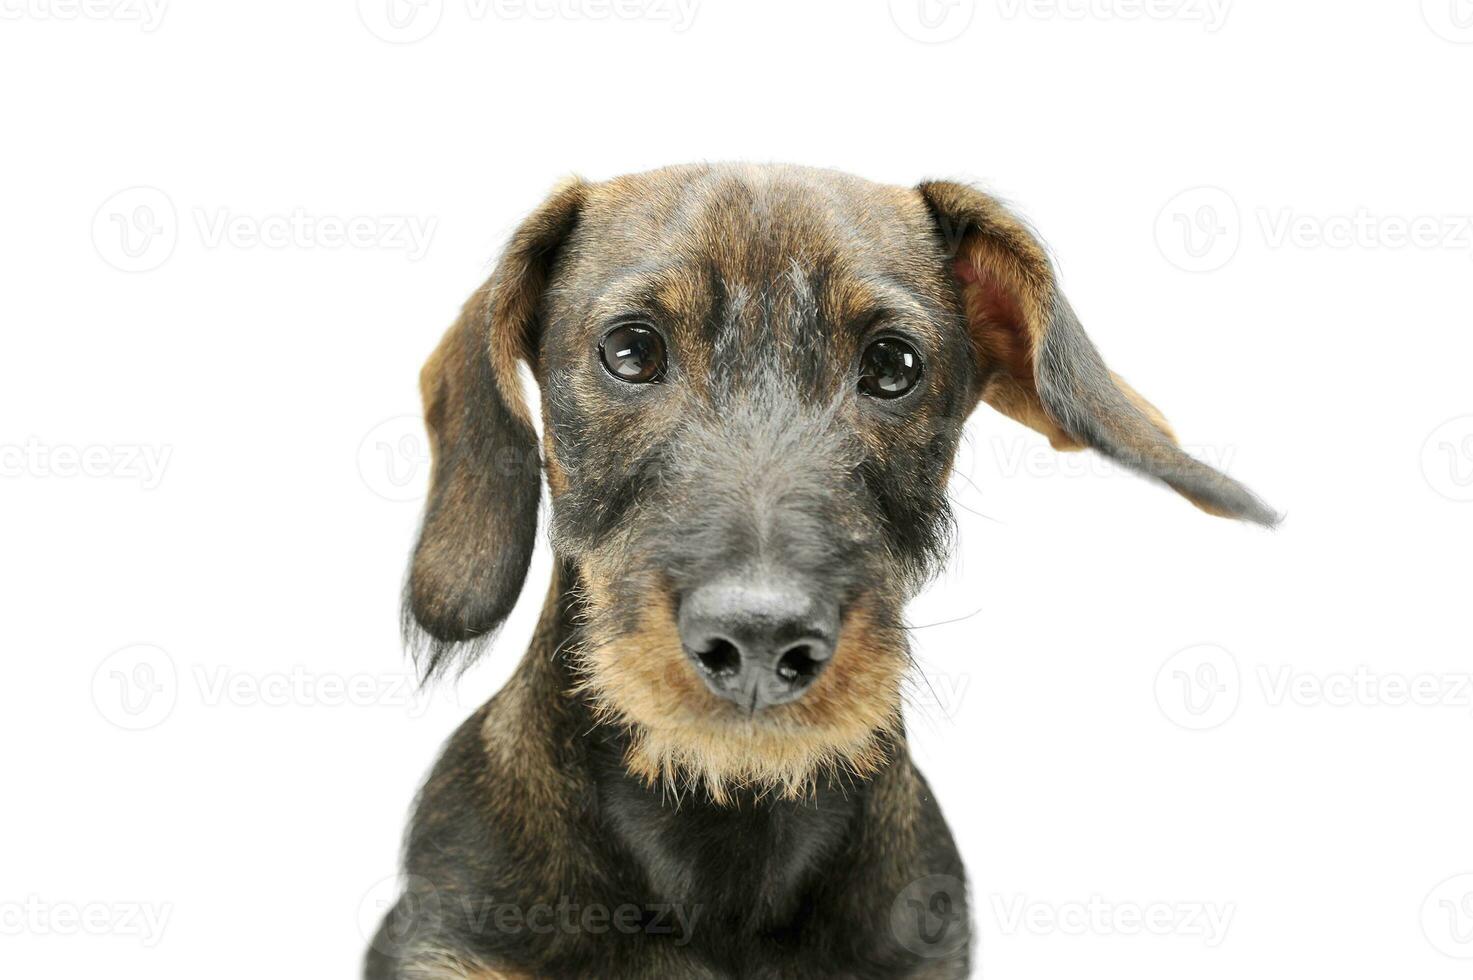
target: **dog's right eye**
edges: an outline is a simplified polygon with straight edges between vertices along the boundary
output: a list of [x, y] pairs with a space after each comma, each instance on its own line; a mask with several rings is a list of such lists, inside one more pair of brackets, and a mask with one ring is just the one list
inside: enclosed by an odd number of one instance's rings
[[862, 357], [859, 384], [860, 391], [870, 397], [889, 399], [901, 397], [914, 388], [922, 373], [922, 362], [919, 354], [912, 345], [897, 337], [883, 337], [870, 344]]
[[605, 369], [615, 378], [629, 383], [640, 384], [658, 381], [664, 372], [666, 359], [664, 342], [660, 335], [649, 326], [637, 323], [626, 323], [615, 327], [604, 336], [600, 346], [600, 355]]

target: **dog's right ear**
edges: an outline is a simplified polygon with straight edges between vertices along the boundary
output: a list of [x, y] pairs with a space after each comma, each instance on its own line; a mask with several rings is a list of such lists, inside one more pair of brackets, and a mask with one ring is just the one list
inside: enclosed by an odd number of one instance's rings
[[433, 462], [429, 494], [407, 581], [403, 615], [405, 635], [426, 678], [440, 672], [458, 647], [468, 664], [509, 613], [521, 590], [534, 544], [541, 483], [537, 433], [521, 390], [516, 362], [536, 363], [541, 298], [560, 246], [576, 224], [588, 185], [575, 179], [561, 186], [517, 229], [491, 278], [472, 296], [421, 371], [421, 388]]
[[979, 397], [1000, 411], [1046, 435], [1055, 449], [1091, 448], [1142, 475], [1162, 482], [1208, 513], [1274, 526], [1280, 517], [1245, 486], [1185, 453], [1160, 411], [1108, 369], [1060, 290], [1046, 251], [1027, 226], [992, 197], [972, 187], [946, 181], [928, 181], [917, 188], [936, 220], [978, 359], [982, 384]]

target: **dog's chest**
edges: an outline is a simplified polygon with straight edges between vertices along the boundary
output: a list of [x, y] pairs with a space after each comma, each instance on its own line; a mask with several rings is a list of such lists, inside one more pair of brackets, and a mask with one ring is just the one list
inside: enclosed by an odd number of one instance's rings
[[820, 792], [816, 798], [805, 802], [749, 799], [723, 806], [687, 799], [677, 805], [644, 788], [621, 781], [603, 794], [604, 812], [609, 828], [637, 866], [631, 869], [650, 891], [650, 902], [686, 904], [703, 922], [754, 932], [781, 931], [803, 914], [803, 897], [810, 884], [839, 847], [853, 821], [855, 806], [836, 792]]

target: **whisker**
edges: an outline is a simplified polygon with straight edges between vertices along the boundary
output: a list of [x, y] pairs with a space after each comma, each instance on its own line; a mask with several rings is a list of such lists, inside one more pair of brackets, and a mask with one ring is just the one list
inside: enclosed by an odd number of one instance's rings
[[907, 631], [915, 631], [962, 622], [970, 619], [981, 613], [985, 607], [978, 607], [971, 612], [956, 618], [920, 625], [902, 625], [900, 628]]

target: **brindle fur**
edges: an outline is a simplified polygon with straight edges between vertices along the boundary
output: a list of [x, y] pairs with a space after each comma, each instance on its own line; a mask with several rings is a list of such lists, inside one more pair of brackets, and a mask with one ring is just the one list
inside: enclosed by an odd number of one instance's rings
[[[1105, 367], [1060, 293], [1041, 244], [993, 198], [944, 181], [906, 190], [810, 168], [701, 165], [561, 187], [519, 228], [492, 278], [470, 301], [421, 376], [436, 468], [406, 591], [406, 631], [429, 675], [477, 654], [517, 599], [533, 544], [542, 472], [551, 491], [555, 575], [534, 640], [512, 680], [453, 736], [421, 793], [406, 845], [406, 892], [368, 951], [369, 978], [458, 977], [645, 978], [954, 978], [968, 975], [966, 898], [961, 862], [933, 796], [909, 759], [899, 707], [907, 654], [902, 609], [943, 560], [951, 528], [944, 490], [962, 423], [980, 399], [1045, 433], [1059, 448], [1095, 447], [1214, 512], [1271, 524], [1274, 515], [1242, 486], [1182, 454], [1160, 413]], [[845, 609], [835, 656], [802, 699], [751, 715], [707, 691], [682, 653], [673, 613], [687, 590], [734, 567], [795, 576]], [[626, 386], [599, 369], [597, 343], [610, 326], [632, 316], [657, 326], [669, 343], [670, 369], [659, 385]], [[922, 352], [926, 375], [914, 393], [892, 402], [859, 397], [853, 379], [865, 344], [887, 332], [901, 332]], [[516, 382], [516, 362], [528, 362], [543, 392], [542, 444]]]

